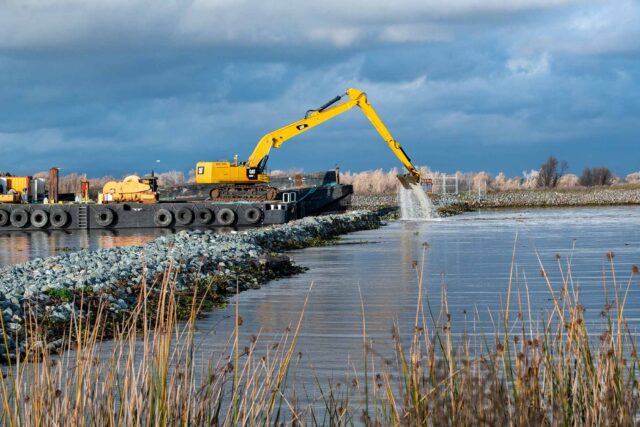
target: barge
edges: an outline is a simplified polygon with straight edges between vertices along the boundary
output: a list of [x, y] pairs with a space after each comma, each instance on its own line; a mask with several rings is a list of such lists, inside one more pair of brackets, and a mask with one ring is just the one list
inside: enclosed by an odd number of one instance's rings
[[154, 204], [133, 203], [66, 203], [52, 204], [36, 203], [0, 204], [0, 231], [121, 229], [142, 228], [234, 227], [251, 227], [280, 224], [307, 216], [345, 211], [350, 205], [352, 186], [339, 184], [337, 172], [331, 172], [288, 177], [275, 181], [279, 189], [277, 200], [257, 202], [215, 202], [206, 200], [197, 184], [191, 184], [161, 189], [161, 200]]

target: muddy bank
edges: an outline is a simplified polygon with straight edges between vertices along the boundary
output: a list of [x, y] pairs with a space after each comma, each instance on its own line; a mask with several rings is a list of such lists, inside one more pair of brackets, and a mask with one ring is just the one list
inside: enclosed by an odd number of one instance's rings
[[[113, 322], [124, 320], [138, 301], [143, 281], [146, 286], [156, 290], [165, 272], [170, 268], [177, 291], [186, 296], [201, 287], [209, 291], [209, 302], [205, 308], [236, 291], [236, 284], [241, 291], [259, 286], [269, 280], [301, 271], [288, 257], [274, 254], [281, 251], [323, 244], [341, 234], [381, 226], [380, 216], [370, 211], [354, 211], [346, 214], [310, 217], [283, 225], [229, 234], [215, 234], [210, 231], [183, 231], [174, 235], [160, 237], [142, 246], [121, 247], [94, 251], [84, 251], [32, 261], [0, 270], [0, 306], [9, 356], [26, 350], [25, 335], [29, 313], [44, 328], [49, 348], [56, 349], [62, 344], [61, 338], [74, 317], [89, 319], [95, 314], [98, 304], [102, 304]], [[7, 359], [7, 348], [0, 344], [0, 359]], [[154, 303], [152, 294], [148, 301]]]

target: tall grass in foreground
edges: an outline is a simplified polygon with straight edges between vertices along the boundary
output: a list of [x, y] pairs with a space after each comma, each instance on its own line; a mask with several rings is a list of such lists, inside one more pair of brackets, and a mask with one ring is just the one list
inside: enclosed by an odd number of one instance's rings
[[[225, 355], [206, 361], [204, 372], [196, 372], [195, 318], [200, 309], [194, 301], [188, 322], [177, 322], [177, 302], [172, 272], [168, 270], [161, 283], [142, 287], [139, 302], [130, 319], [115, 331], [115, 342], [108, 353], [101, 345], [100, 323], [105, 314], [98, 308], [96, 324], [77, 317], [72, 321], [61, 357], [48, 353], [43, 325], [31, 316], [28, 325], [28, 353], [4, 368], [0, 392], [0, 421], [5, 425], [271, 425], [286, 423], [301, 425], [506, 425], [577, 425], [634, 425], [639, 406], [638, 383], [638, 359], [635, 345], [624, 318], [624, 309], [633, 275], [624, 283], [619, 283], [610, 254], [610, 271], [604, 275], [605, 302], [599, 339], [590, 339], [570, 267], [557, 258], [562, 282], [553, 285], [541, 263], [541, 279], [548, 288], [551, 304], [543, 322], [534, 322], [529, 304], [528, 285], [525, 277], [522, 289], [514, 284], [515, 267], [511, 273], [499, 328], [477, 339], [463, 333], [461, 338], [454, 338], [445, 287], [439, 307], [432, 307], [424, 289], [424, 268], [414, 262], [418, 292], [413, 331], [404, 337], [397, 325], [391, 338], [395, 350], [392, 356], [380, 354], [366, 335], [365, 305], [362, 301], [362, 353], [364, 369], [353, 377], [348, 388], [317, 377], [315, 391], [295, 383], [296, 342], [304, 321], [304, 306], [296, 323], [285, 330], [279, 340], [262, 345], [259, 335], [251, 338], [246, 346], [238, 339], [242, 322], [241, 308], [236, 305], [235, 332], [228, 340]], [[157, 306], [148, 307], [149, 295], [156, 295]], [[420, 263], [425, 266], [426, 246]]]

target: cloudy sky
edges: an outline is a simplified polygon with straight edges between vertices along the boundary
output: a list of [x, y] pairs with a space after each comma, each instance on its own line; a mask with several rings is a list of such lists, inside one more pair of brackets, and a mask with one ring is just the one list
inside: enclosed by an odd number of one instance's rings
[[[443, 171], [486, 170], [514, 175], [539, 166], [550, 153], [568, 161], [572, 171], [579, 173], [583, 167], [605, 165], [622, 175], [640, 169], [640, 2], [636, 0], [579, 1], [559, 0], [331, 0], [315, 1], [227, 0], [0, 0], [0, 170], [31, 174], [57, 164], [64, 173], [77, 172], [95, 175], [177, 169], [187, 172], [199, 160], [231, 159], [236, 153], [245, 159], [263, 134], [302, 117], [307, 109], [316, 107], [352, 86], [364, 90], [396, 139], [401, 142], [416, 164]], [[271, 152], [271, 169], [302, 168], [309, 171], [332, 168], [337, 162], [345, 170], [388, 168], [400, 165], [360, 112], [352, 110]]]

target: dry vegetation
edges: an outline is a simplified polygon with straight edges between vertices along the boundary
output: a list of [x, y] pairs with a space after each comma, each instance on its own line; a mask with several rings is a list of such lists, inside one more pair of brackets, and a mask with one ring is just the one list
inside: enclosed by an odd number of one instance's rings
[[[524, 171], [521, 176], [509, 177], [501, 172], [494, 177], [485, 171], [475, 172], [457, 172], [453, 174], [446, 174], [421, 167], [420, 172], [425, 177], [434, 179], [434, 192], [441, 192], [442, 178], [445, 174], [448, 193], [453, 190], [455, 177], [457, 176], [459, 191], [505, 191], [534, 189], [540, 187], [539, 170]], [[357, 172], [340, 172], [341, 183], [354, 185], [354, 193], [363, 195], [396, 193], [399, 184], [396, 175], [403, 172], [395, 168], [385, 171], [380, 169]], [[187, 178], [182, 171], [169, 171], [157, 174], [159, 186], [171, 186], [194, 181], [193, 170]], [[80, 189], [80, 183], [85, 176], [74, 174], [60, 176], [59, 193], [78, 193]], [[604, 181], [608, 185], [623, 186], [640, 184], [640, 172], [634, 172], [623, 178], [611, 176], [604, 180], [589, 181], [590, 186]], [[557, 178], [556, 187], [562, 189], [581, 188], [582, 184], [586, 184], [585, 177], [579, 177], [574, 174], [563, 174]], [[94, 196], [108, 181], [123, 179], [124, 177], [103, 176], [88, 179], [91, 185], [91, 191]], [[275, 176], [280, 175], [294, 175], [304, 172], [301, 170], [275, 170], [270, 173]], [[40, 172], [33, 177], [48, 178], [48, 172]], [[590, 171], [601, 169], [596, 167]]]
[[[444, 174], [448, 192], [452, 192], [455, 187], [455, 177], [457, 176], [459, 192], [470, 191], [504, 191], [525, 190], [541, 188], [538, 170], [524, 171], [521, 176], [509, 177], [502, 172], [494, 176], [484, 171], [476, 172], [457, 172], [453, 174], [445, 174], [425, 168], [421, 168], [422, 176], [433, 179], [435, 192], [441, 192], [442, 180]], [[397, 192], [398, 181], [395, 177], [399, 172], [395, 168], [385, 172], [381, 169], [353, 173], [348, 171], [341, 173], [341, 183], [354, 185], [354, 193], [367, 195], [374, 194], [388, 194]], [[610, 185], [618, 187], [635, 186], [640, 184], [640, 172], [630, 173], [624, 178], [613, 176], [604, 179], [587, 181], [574, 174], [564, 174], [556, 180], [554, 187], [561, 189], [577, 189], [595, 185]]]
[[[347, 391], [318, 377], [316, 392], [300, 388], [293, 374], [298, 356], [296, 343], [304, 318], [304, 306], [297, 322], [289, 327], [276, 342], [262, 343], [259, 337], [252, 337], [246, 345], [237, 339], [242, 322], [241, 307], [236, 306], [235, 333], [228, 339], [226, 356], [209, 360], [205, 372], [195, 372], [194, 322], [198, 309], [196, 303], [190, 306], [190, 320], [184, 324], [176, 322], [178, 307], [170, 270], [161, 282], [148, 287], [143, 283], [140, 300], [129, 321], [118, 328], [112, 350], [104, 351], [100, 347], [101, 331], [78, 317], [69, 329], [66, 354], [58, 357], [47, 352], [46, 326], [32, 319], [29, 325], [30, 343], [27, 356], [5, 367], [0, 392], [0, 423], [7, 425], [277, 425], [285, 423], [300, 425], [481, 425], [634, 425], [639, 410], [638, 361], [635, 343], [623, 314], [636, 266], [627, 282], [618, 282], [613, 263], [613, 254], [609, 254], [609, 271], [605, 277], [614, 291], [604, 298], [600, 324], [588, 328], [569, 266], [558, 257], [563, 282], [551, 284], [541, 263], [541, 277], [548, 287], [550, 306], [542, 323], [533, 322], [526, 279], [516, 282], [513, 266], [505, 296], [506, 305], [495, 330], [473, 339], [458, 325], [452, 324], [444, 287], [439, 310], [433, 308], [422, 287], [426, 245], [422, 257], [422, 269], [414, 262], [418, 295], [412, 334], [403, 337], [396, 326], [392, 335], [396, 355], [389, 359], [379, 354], [366, 334], [366, 324], [362, 324], [362, 356], [365, 369], [346, 381], [352, 385]], [[152, 294], [158, 297], [157, 316], [152, 321], [146, 297]], [[297, 399], [306, 395], [311, 401]]]

